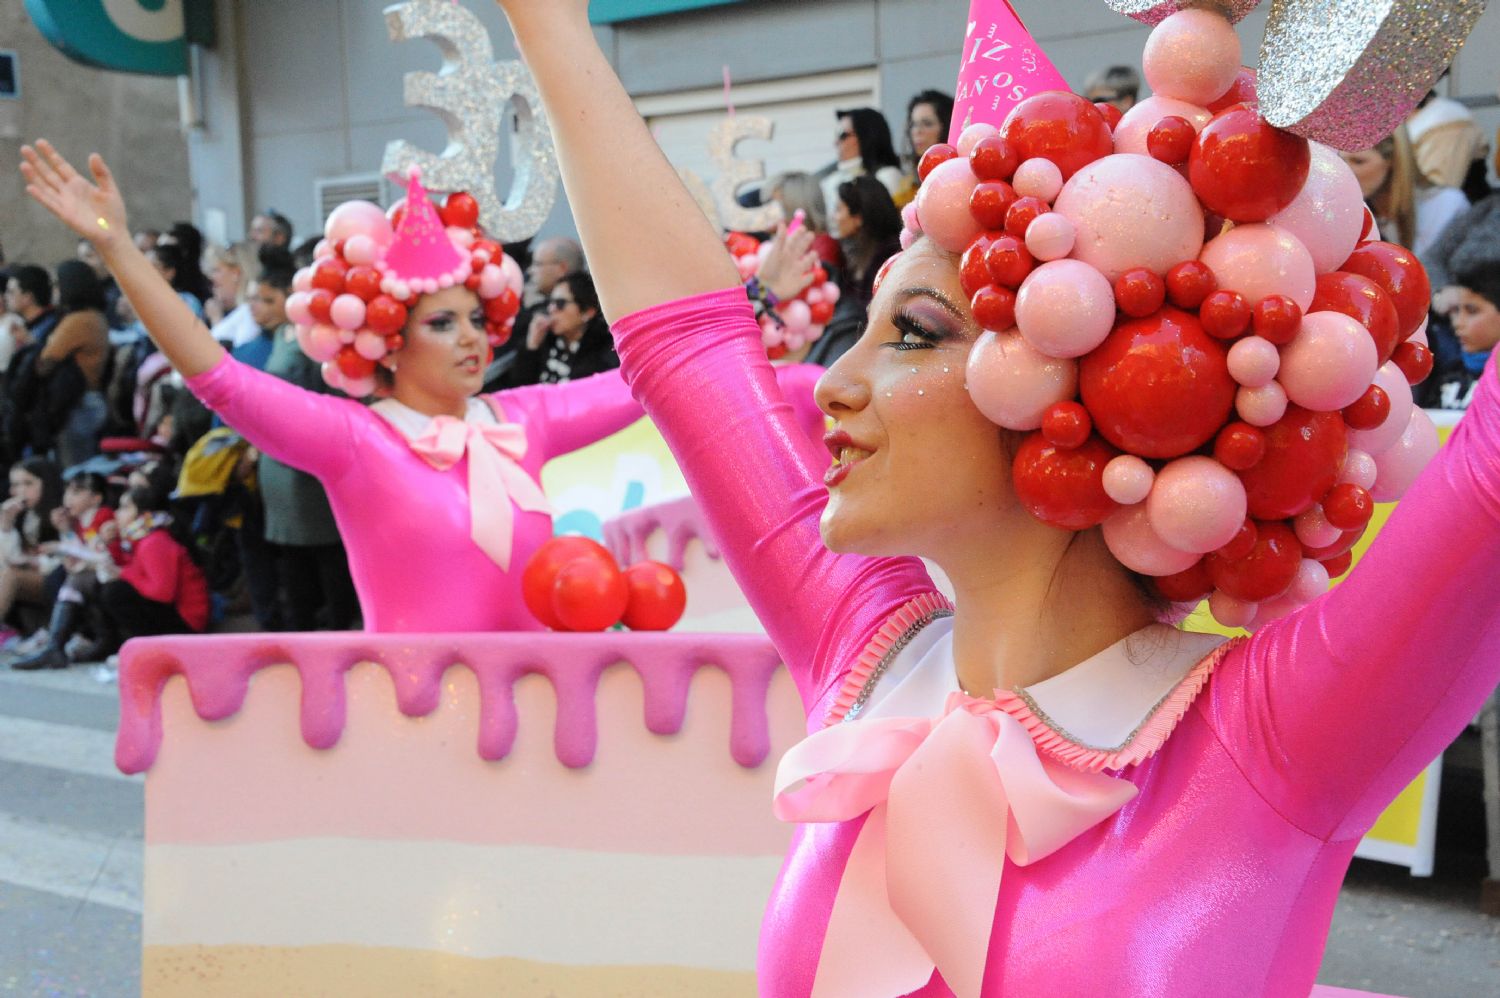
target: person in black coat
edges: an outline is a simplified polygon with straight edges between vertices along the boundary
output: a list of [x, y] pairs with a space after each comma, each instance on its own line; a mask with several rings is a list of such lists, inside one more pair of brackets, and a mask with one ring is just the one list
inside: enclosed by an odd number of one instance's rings
[[546, 322], [534, 324], [528, 333], [527, 340], [508, 373], [509, 386], [563, 383], [618, 368], [620, 364], [608, 326], [603, 317], [593, 279], [587, 273], [574, 272], [560, 279], [553, 288], [546, 302]]

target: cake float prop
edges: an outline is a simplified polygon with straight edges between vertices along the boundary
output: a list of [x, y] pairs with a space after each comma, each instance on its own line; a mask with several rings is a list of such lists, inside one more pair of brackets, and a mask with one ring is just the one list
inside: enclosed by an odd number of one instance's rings
[[622, 570], [609, 549], [585, 537], [563, 536], [545, 543], [527, 564], [522, 577], [522, 596], [531, 613], [551, 630], [565, 632], [601, 632], [621, 624], [633, 631], [667, 631], [681, 620], [687, 605], [687, 590], [676, 568], [656, 561], [642, 560]]
[[1269, 124], [1259, 110], [1256, 76], [1240, 65], [1240, 42], [1229, 19], [1213, 9], [1189, 9], [1162, 18], [1147, 44], [1143, 67], [1157, 94], [1121, 117], [1065, 91], [1034, 94], [1014, 105], [997, 124], [980, 121], [927, 153], [919, 167], [921, 186], [902, 241], [908, 247], [921, 235], [960, 258], [962, 283], [983, 333], [968, 359], [967, 383], [975, 403], [997, 425], [1024, 435], [1013, 468], [1016, 493], [1033, 515], [1062, 530], [1101, 528], [1111, 552], [1173, 603], [1194, 605], [1204, 598], [1222, 625], [1257, 627], [1318, 596], [1345, 571], [1378, 502], [1398, 499], [1438, 448], [1437, 432], [1410, 392], [1433, 368], [1424, 330], [1431, 286], [1414, 253], [1378, 239], [1352, 173], [1333, 149]]

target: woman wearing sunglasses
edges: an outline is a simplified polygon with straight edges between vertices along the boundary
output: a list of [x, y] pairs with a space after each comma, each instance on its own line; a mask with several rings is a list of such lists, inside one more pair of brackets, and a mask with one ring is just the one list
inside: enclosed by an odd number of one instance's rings
[[526, 345], [508, 374], [512, 386], [564, 383], [618, 368], [620, 364], [607, 323], [603, 318], [593, 280], [589, 274], [580, 271], [569, 274], [558, 281], [547, 300], [544, 321], [535, 324], [528, 334]]

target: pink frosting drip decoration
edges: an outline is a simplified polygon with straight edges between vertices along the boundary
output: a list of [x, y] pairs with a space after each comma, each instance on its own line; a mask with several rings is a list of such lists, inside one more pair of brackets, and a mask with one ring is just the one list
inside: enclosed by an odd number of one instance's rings
[[466, 280], [472, 270], [469, 255], [453, 242], [420, 180], [420, 171], [413, 169], [410, 174], [404, 214], [390, 246], [386, 249], [382, 268], [385, 277], [406, 284], [417, 293], [430, 293]]
[[766, 705], [769, 686], [782, 661], [768, 639], [755, 635], [634, 634], [626, 640], [613, 634], [382, 635], [341, 633], [288, 636], [167, 637], [132, 641], [122, 650], [119, 677], [121, 709], [115, 759], [123, 773], [141, 773], [152, 766], [162, 741], [161, 694], [169, 677], [184, 676], [195, 711], [205, 721], [225, 720], [240, 711], [254, 673], [271, 666], [289, 664], [298, 670], [302, 687], [300, 718], [302, 738], [314, 750], [336, 746], [346, 723], [345, 673], [359, 663], [370, 662], [383, 667], [391, 678], [401, 713], [414, 718], [430, 715], [440, 704], [444, 672], [459, 663], [476, 674], [480, 692], [479, 756], [488, 761], [504, 760], [514, 744], [518, 722], [513, 687], [523, 675], [542, 675], [552, 684], [558, 705], [554, 744], [559, 761], [570, 768], [586, 768], [596, 756], [598, 736], [595, 697], [601, 673], [619, 663], [629, 664], [643, 680], [646, 729], [658, 735], [673, 735], [682, 729], [693, 674], [701, 667], [718, 666], [730, 677], [732, 695], [729, 753], [739, 765], [753, 769], [765, 762], [771, 747]]
[[603, 526], [605, 544], [620, 564], [627, 566], [648, 558], [647, 541], [658, 530], [665, 532], [668, 544], [667, 564], [678, 572], [684, 571], [686, 546], [695, 538], [702, 540], [709, 558], [717, 561], [722, 556], [697, 503], [691, 496], [629, 511], [606, 522]]

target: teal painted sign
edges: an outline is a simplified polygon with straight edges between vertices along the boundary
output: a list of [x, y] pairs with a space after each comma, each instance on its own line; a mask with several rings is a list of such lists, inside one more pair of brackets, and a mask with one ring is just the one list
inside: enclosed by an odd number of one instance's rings
[[214, 33], [213, 0], [25, 0], [25, 8], [43, 36], [56, 48], [75, 61], [98, 68], [151, 75], [173, 76], [187, 74], [189, 44], [212, 45]]
[[590, 20], [596, 24], [604, 24], [688, 10], [740, 2], [740, 0], [592, 0], [589, 9]]

